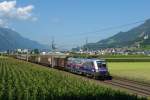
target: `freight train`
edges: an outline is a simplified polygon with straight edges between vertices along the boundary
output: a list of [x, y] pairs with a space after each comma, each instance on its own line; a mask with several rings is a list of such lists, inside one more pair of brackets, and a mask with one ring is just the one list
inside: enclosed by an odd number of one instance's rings
[[57, 54], [41, 55], [26, 55], [21, 54], [17, 55], [14, 55], [12, 56], [18, 59], [25, 60], [30, 62], [39, 64], [55, 68], [64, 70], [69, 72], [78, 74], [83, 75], [90, 77], [92, 77], [96, 79], [106, 79], [111, 80], [112, 78], [109, 73], [107, 65], [105, 60], [99, 59], [92, 59], [80, 58], [76, 58], [68, 57], [67, 55], [63, 54]]

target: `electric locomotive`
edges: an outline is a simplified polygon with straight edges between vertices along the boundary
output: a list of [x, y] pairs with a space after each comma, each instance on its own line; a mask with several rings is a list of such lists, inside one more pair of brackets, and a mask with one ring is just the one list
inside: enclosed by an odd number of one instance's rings
[[67, 69], [72, 72], [85, 75], [94, 77], [95, 78], [106, 79], [110, 79], [112, 78], [109, 73], [106, 62], [105, 60], [95, 59], [90, 59], [74, 58], [68, 58], [66, 69]]

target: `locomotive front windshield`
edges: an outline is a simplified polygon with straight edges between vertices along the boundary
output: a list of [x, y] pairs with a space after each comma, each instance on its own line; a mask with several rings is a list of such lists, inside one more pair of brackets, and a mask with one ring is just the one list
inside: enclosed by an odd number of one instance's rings
[[106, 67], [106, 62], [104, 61], [97, 61], [97, 65], [99, 68], [104, 67]]

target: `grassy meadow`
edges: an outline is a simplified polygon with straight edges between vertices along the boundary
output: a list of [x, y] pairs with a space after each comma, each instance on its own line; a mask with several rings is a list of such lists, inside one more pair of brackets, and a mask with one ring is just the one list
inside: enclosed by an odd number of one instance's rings
[[17, 60], [10, 58], [0, 58], [0, 100], [64, 100], [93, 100], [142, 100], [146, 100], [146, 98], [141, 98], [134, 95], [130, 95], [126, 93], [114, 90], [101, 86], [101, 85], [91, 81], [86, 80], [83, 78], [66, 73], [65, 72], [54, 69], [48, 68], [38, 65], [33, 64], [26, 62]]
[[126, 78], [135, 80], [144, 82], [149, 83], [150, 83], [150, 62], [109, 62], [108, 64], [110, 72], [113, 76], [123, 77]]

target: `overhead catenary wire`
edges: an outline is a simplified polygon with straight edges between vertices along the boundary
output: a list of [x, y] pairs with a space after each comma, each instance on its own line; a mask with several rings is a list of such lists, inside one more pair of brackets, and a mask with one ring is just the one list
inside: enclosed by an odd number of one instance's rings
[[102, 32], [106, 32], [112, 30], [118, 29], [126, 27], [133, 25], [137, 25], [138, 24], [143, 23], [147, 20], [143, 19], [144, 20], [141, 20], [134, 22], [120, 25], [116, 26], [108, 27], [99, 29], [94, 31], [86, 32], [82, 32], [77, 34], [65, 35], [64, 34], [65, 38], [68, 37], [69, 38], [74, 37], [78, 37], [80, 34], [80, 39], [83, 35], [83, 37], [87, 37], [88, 39], [88, 35], [96, 35], [97, 33], [97, 35]]
[[141, 20], [134, 22], [120, 25], [116, 26], [115, 26], [103, 28], [93, 31], [87, 32], [83, 32], [76, 34], [74, 32], [74, 35], [70, 34], [72, 35], [67, 35], [65, 36], [70, 36], [68, 37], [73, 36], [73, 37], [76, 36], [81, 35], [79, 36], [83, 35], [87, 36], [89, 34], [93, 35], [94, 34], [100, 34], [98, 33], [112, 30], [123, 28], [126, 27], [133, 25], [135, 25], [146, 21], [144, 20]]

